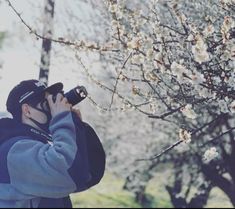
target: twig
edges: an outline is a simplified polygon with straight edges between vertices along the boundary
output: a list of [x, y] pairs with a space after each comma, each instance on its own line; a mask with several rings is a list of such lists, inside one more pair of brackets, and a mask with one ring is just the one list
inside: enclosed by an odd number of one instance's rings
[[[163, 119], [179, 111], [187, 105], [182, 105], [181, 107], [174, 109], [162, 115], [158, 116], [151, 115], [147, 117], [151, 118], [158, 119]], [[191, 104], [195, 104], [193, 105], [207, 101], [207, 99], [203, 99], [199, 100]]]
[[[159, 154], [148, 159], [144, 159], [136, 160], [137, 161], [149, 161], [154, 160], [161, 157], [163, 155], [167, 153], [183, 142], [185, 141], [181, 140], [177, 142], [173, 145], [169, 147], [163, 151]], [[200, 147], [204, 147], [204, 146], [209, 144], [219, 139], [223, 136], [228, 134], [232, 131], [235, 130], [235, 126], [234, 128], [232, 128], [218, 136], [212, 139], [200, 146]]]
[[116, 79], [116, 82], [114, 88], [114, 93], [113, 91], [110, 107], [111, 110], [114, 99], [115, 94], [117, 89], [118, 83], [120, 79], [121, 73], [122, 75], [123, 70], [125, 67], [128, 61], [132, 55], [132, 52], [131, 52], [127, 59], [125, 61]]
[[[112, 93], [114, 93], [114, 91], [110, 88], [103, 84], [99, 81], [98, 81], [91, 76], [87, 68], [83, 62], [81, 58], [78, 54], [77, 51], [75, 55], [75, 56], [85, 71], [88, 77], [97, 85], [101, 88], [108, 91]], [[142, 110], [138, 107], [138, 105], [133, 104], [128, 100], [123, 97], [125, 96], [123, 96], [116, 91], [115, 94], [122, 100], [124, 104], [131, 105], [129, 106], [134, 108], [143, 114], [147, 115], [149, 116], [150, 114]], [[104, 107], [103, 109], [105, 109]]]
[[145, 159], [141, 159], [135, 161], [149, 161], [154, 160], [169, 152], [170, 151], [183, 142], [185, 141], [181, 140], [177, 142], [163, 151], [159, 154], [155, 156], [151, 157], [153, 158]]
[[[149, 161], [154, 160], [161, 157], [163, 155], [167, 153], [172, 150], [183, 142], [184, 142], [184, 140], [180, 140], [178, 141], [174, 144], [170, 146], [164, 150], [159, 154], [152, 157], [148, 159], [140, 159], [136, 161]], [[200, 131], [202, 131], [205, 127], [209, 126], [218, 120], [220, 120], [220, 118], [225, 116], [226, 115], [228, 114], [220, 114], [222, 115], [218, 115], [220, 116], [214, 119], [208, 123], [205, 124], [201, 127], [191, 132], [192, 137], [193, 136]], [[224, 135], [228, 134], [229, 133], [234, 129], [235, 129], [235, 128], [231, 128], [231, 129], [224, 133], [218, 136], [217, 137], [210, 140], [206, 143], [201, 146], [202, 147], [203, 147], [208, 144], [220, 138]]]
[[143, 78], [154, 92], [155, 92], [158, 97], [167, 108], [169, 110], [171, 110], [171, 108], [164, 99], [161, 95], [154, 87], [151, 83], [152, 82], [148, 81], [145, 75], [145, 73], [142, 67], [141, 69]]
[[232, 131], [235, 130], [235, 127], [234, 127], [230, 129], [225, 132], [224, 132], [220, 135], [212, 139], [211, 139], [202, 145], [201, 146], [201, 147], [205, 147], [204, 146], [214, 142], [215, 141], [223, 136], [228, 134]]

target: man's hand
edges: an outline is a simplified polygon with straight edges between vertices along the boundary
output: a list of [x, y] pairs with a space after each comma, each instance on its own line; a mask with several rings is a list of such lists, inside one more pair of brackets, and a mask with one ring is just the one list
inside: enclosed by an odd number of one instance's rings
[[77, 109], [72, 108], [72, 111], [75, 112], [78, 117], [82, 120], [82, 116], [80, 111], [81, 110]]
[[50, 108], [52, 117], [54, 117], [59, 114], [63, 112], [70, 111], [71, 111], [72, 105], [68, 103], [67, 98], [65, 98], [62, 94], [58, 93], [56, 97], [56, 101], [54, 103], [53, 100], [53, 96], [51, 95], [50, 94], [47, 98]]

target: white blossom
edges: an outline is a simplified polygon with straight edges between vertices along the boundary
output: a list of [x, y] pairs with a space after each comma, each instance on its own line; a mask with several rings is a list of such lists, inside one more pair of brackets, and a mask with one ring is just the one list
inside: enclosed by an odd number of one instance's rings
[[191, 83], [197, 85], [202, 84], [205, 80], [204, 75], [198, 72], [193, 72], [195, 73], [192, 73], [190, 77], [191, 77], [192, 81], [191, 79]]
[[235, 44], [234, 44], [231, 49], [231, 58], [234, 62], [235, 60]]
[[183, 24], [186, 24], [187, 20], [187, 18], [184, 14], [180, 14], [179, 19]]
[[176, 76], [177, 76], [178, 79], [180, 79], [185, 75], [183, 74], [187, 75], [188, 73], [188, 71], [185, 66], [182, 65], [175, 62], [173, 62], [171, 66], [171, 70], [173, 75]]
[[227, 102], [224, 100], [220, 100], [219, 99], [218, 104], [220, 108], [220, 111], [223, 113], [228, 113], [229, 111]]
[[219, 154], [216, 148], [214, 147], [213, 147], [209, 149], [205, 152], [204, 157], [205, 164], [206, 163], [208, 163], [219, 156]]
[[233, 101], [230, 105], [230, 109], [232, 113], [235, 113], [235, 101]]
[[200, 86], [198, 90], [199, 96], [203, 97], [204, 98], [210, 98], [210, 97], [214, 98], [214, 94], [208, 89]]
[[127, 43], [127, 47], [130, 49], [135, 49], [140, 48], [141, 44], [141, 39], [136, 37], [135, 36], [132, 40]]
[[154, 73], [152, 72], [150, 72], [146, 74], [146, 79], [152, 81], [158, 82], [159, 80], [158, 76]]
[[118, 5], [116, 4], [111, 4], [109, 7], [109, 11], [112, 13], [116, 13], [118, 10]]
[[195, 46], [192, 47], [192, 51], [195, 59], [197, 62], [201, 64], [201, 63], [209, 61], [210, 58], [208, 53], [207, 50], [207, 46], [204, 41], [200, 35], [197, 35], [196, 38], [196, 42]]
[[211, 24], [207, 26], [203, 32], [204, 36], [207, 37], [211, 35], [215, 32], [215, 29], [213, 25]]
[[141, 91], [140, 88], [133, 84], [132, 87], [132, 91], [133, 95], [138, 95], [140, 92]]
[[181, 111], [183, 114], [184, 115], [188, 118], [191, 119], [196, 119], [197, 118], [197, 114], [195, 112], [192, 108], [192, 105], [190, 104], [186, 105], [185, 107], [181, 108]]
[[134, 54], [136, 55], [133, 55], [131, 59], [132, 63], [137, 64], [143, 64], [144, 63], [144, 59], [143, 55], [139, 54]]
[[193, 41], [194, 39], [194, 38], [193, 34], [190, 34], [187, 39], [189, 41]]
[[231, 40], [232, 41], [227, 41], [226, 43], [226, 47], [222, 56], [223, 59], [226, 60], [230, 60], [235, 61], [235, 41]]
[[154, 50], [153, 49], [149, 49], [146, 54], [148, 60], [152, 60], [154, 57]]
[[187, 131], [188, 130], [180, 129], [179, 134], [180, 140], [184, 141], [186, 143], [190, 143], [191, 141], [192, 133]]
[[158, 111], [158, 105], [155, 103], [151, 103], [149, 107], [152, 114], [156, 114]]
[[112, 21], [111, 22], [111, 26], [115, 29], [120, 27], [120, 23], [118, 21], [114, 20]]
[[230, 36], [230, 32], [229, 34], [230, 29], [234, 26], [234, 22], [232, 18], [228, 16], [227, 15], [224, 19], [223, 26], [222, 24], [221, 31], [223, 39], [224, 44], [227, 40], [229, 40]]
[[156, 67], [160, 68], [162, 65], [159, 63], [163, 63], [163, 54], [160, 52], [156, 54], [155, 58], [156, 62], [155, 60]]

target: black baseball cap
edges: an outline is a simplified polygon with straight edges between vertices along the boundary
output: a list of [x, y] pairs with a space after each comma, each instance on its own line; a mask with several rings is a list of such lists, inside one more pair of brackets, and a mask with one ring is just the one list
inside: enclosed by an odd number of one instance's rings
[[12, 118], [21, 119], [21, 105], [28, 102], [35, 101], [33, 102], [38, 101], [38, 103], [42, 100], [43, 100], [45, 96], [45, 92], [55, 95], [63, 90], [63, 84], [61, 83], [56, 83], [48, 87], [45, 86], [47, 85], [43, 82], [38, 80], [25, 80], [20, 83], [12, 89], [9, 95], [6, 103], [7, 109], [7, 111], [11, 113], [14, 117]]

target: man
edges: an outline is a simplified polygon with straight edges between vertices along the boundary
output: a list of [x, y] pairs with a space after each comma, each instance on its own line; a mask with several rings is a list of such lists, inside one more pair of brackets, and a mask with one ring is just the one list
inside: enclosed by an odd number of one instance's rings
[[100, 182], [103, 176], [105, 167], [105, 154], [102, 146], [94, 130], [87, 124], [81, 121], [80, 112], [74, 110], [62, 93], [63, 87], [63, 83], [57, 83], [47, 88], [43, 83], [36, 80], [23, 81], [12, 90], [9, 95], [7, 101], [7, 109], [12, 115], [14, 119], [6, 118], [0, 120], [0, 207], [15, 208], [68, 208], [72, 207], [69, 196], [71, 193], [84, 191]]

